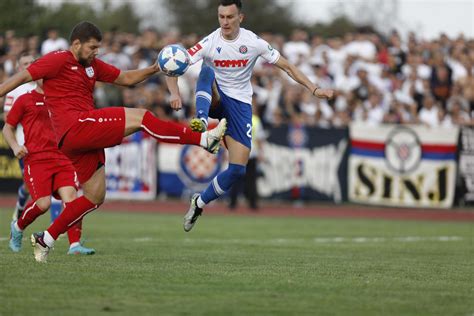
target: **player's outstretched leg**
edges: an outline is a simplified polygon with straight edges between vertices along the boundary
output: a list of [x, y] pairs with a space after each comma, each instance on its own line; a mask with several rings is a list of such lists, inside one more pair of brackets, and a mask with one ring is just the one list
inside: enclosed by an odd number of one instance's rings
[[91, 255], [95, 254], [96, 250], [92, 248], [88, 248], [83, 245], [81, 241], [82, 229], [82, 220], [81, 220], [73, 226], [67, 231], [70, 247], [67, 253], [69, 255]]
[[227, 169], [215, 177], [207, 188], [200, 194], [195, 194], [191, 199], [190, 207], [184, 218], [183, 226], [185, 231], [188, 232], [192, 229], [198, 218], [202, 214], [203, 208], [205, 205], [221, 196], [231, 188], [233, 184], [244, 176], [246, 168], [244, 165], [233, 164], [231, 163]]
[[9, 245], [10, 249], [14, 252], [19, 252], [21, 248], [22, 244], [23, 233], [24, 229], [30, 225], [36, 218], [46, 212], [49, 206], [45, 201], [44, 197], [43, 203], [40, 200], [38, 204], [36, 200], [31, 202], [25, 207], [25, 209], [17, 220], [12, 220], [10, 228], [11, 228], [10, 238]]
[[190, 121], [190, 126], [193, 131], [199, 132], [203, 132], [207, 130], [208, 124], [208, 116], [209, 110], [212, 100], [212, 86], [214, 82], [215, 78], [215, 74], [212, 68], [208, 66], [201, 67], [202, 68], [197, 81], [195, 97], [196, 107], [196, 117]]
[[220, 146], [220, 142], [224, 135], [227, 127], [227, 123], [226, 119], [222, 119], [217, 126], [217, 127], [209, 131], [202, 133], [192, 131], [186, 126], [177, 123], [161, 120], [157, 118], [150, 112], [146, 112], [143, 117], [141, 128], [148, 134], [161, 142], [171, 143], [199, 145], [208, 151], [214, 154], [218, 152]]

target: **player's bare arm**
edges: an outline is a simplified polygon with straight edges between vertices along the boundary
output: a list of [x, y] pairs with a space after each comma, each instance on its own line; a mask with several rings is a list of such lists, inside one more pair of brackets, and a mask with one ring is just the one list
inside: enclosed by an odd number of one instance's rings
[[132, 70], [126, 71], [121, 71], [117, 78], [114, 82], [114, 84], [125, 86], [129, 86], [134, 85], [143, 81], [147, 79], [153, 75], [160, 72], [160, 67], [156, 63], [148, 67], [141, 69]]
[[33, 80], [30, 74], [27, 70], [22, 70], [8, 79], [0, 85], [0, 97], [2, 97], [19, 86]]
[[6, 141], [13, 151], [15, 156], [19, 159], [23, 158], [28, 152], [25, 146], [20, 146], [17, 141], [16, 139], [15, 132], [16, 128], [11, 125], [7, 123], [6, 122], [3, 128], [3, 134]]
[[329, 89], [322, 89], [318, 87], [307, 78], [307, 76], [302, 73], [297, 67], [290, 63], [289, 63], [287, 59], [281, 56], [275, 64], [275, 65], [284, 71], [293, 79], [300, 84], [304, 86], [311, 91], [313, 95], [319, 98], [325, 98], [330, 99], [334, 96], [334, 91]]
[[172, 109], [176, 111], [180, 110], [182, 107], [182, 101], [180, 95], [178, 83], [178, 77], [171, 77], [167, 76], [166, 78], [166, 82], [171, 95], [170, 100], [170, 104]]

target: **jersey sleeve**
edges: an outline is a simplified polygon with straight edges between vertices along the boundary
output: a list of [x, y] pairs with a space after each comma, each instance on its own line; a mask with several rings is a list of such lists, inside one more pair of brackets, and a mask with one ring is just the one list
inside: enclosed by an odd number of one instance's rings
[[120, 70], [114, 66], [107, 63], [99, 59], [95, 59], [95, 63], [94, 67], [97, 72], [97, 80], [100, 81], [109, 83], [113, 83], [117, 78], [120, 74]]
[[28, 96], [27, 94], [21, 96], [14, 102], [7, 115], [6, 122], [7, 123], [12, 126], [15, 127], [20, 123], [23, 117], [25, 106], [25, 102], [27, 102]]
[[259, 53], [259, 57], [260, 56], [265, 59], [268, 63], [273, 64], [275, 64], [278, 60], [280, 56], [280, 55], [279, 51], [273, 48], [268, 42], [263, 39], [259, 37], [258, 36], [256, 41], [257, 47], [257, 49]]
[[33, 62], [27, 69], [30, 74], [34, 80], [43, 79], [47, 79], [55, 77], [56, 75], [66, 62], [67, 56], [67, 51], [58, 51], [47, 54]]
[[207, 51], [209, 44], [210, 46], [210, 41], [209, 36], [203, 39], [195, 45], [187, 50], [188, 53], [190, 57], [191, 63], [191, 65], [196, 63], [203, 59], [206, 51]]
[[14, 96], [10, 94], [5, 95], [4, 108], [3, 110], [5, 114], [9, 112], [11, 109], [15, 100]]

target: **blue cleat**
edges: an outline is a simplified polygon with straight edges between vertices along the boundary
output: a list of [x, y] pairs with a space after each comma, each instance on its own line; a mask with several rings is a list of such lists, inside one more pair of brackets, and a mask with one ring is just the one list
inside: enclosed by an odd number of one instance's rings
[[67, 254], [70, 255], [91, 255], [95, 254], [95, 249], [91, 248], [84, 247], [82, 244], [78, 244], [80, 245], [73, 247], [68, 250]]
[[16, 220], [13, 220], [11, 223], [11, 231], [9, 245], [10, 249], [14, 252], [19, 252], [21, 248], [23, 235], [23, 232], [18, 231], [15, 227]]

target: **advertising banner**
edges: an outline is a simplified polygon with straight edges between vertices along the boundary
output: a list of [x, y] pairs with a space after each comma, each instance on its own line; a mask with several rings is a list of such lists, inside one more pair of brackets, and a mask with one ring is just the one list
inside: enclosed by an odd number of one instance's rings
[[421, 126], [384, 125], [374, 127], [359, 123], [353, 123], [350, 127], [350, 133], [351, 151], [349, 161], [349, 199], [354, 202], [402, 207], [419, 207], [448, 208], [452, 206], [455, 192], [456, 162], [456, 156], [459, 128], [432, 128]]
[[156, 142], [153, 138], [145, 137], [143, 133], [136, 133], [125, 139], [121, 145], [106, 149], [106, 167], [107, 199], [153, 200], [156, 196], [157, 188], [156, 149]]

